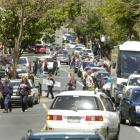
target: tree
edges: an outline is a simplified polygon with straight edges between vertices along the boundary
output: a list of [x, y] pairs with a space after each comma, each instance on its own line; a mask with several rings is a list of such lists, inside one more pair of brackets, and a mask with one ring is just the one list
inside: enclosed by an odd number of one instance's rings
[[3, 43], [7, 46], [7, 44], [11, 44], [9, 45], [12, 46], [14, 51], [13, 56], [13, 75], [15, 78], [16, 74], [16, 71], [17, 61], [19, 57], [22, 53], [23, 49], [27, 46], [35, 42], [36, 39], [40, 37], [41, 33], [42, 33], [45, 31], [46, 27], [41, 21], [40, 19], [50, 10], [53, 9], [55, 9], [55, 7], [61, 7], [64, 0], [8, 0], [10, 1], [5, 0], [1, 0], [0, 2], [0, 6], [4, 8], [6, 12], [2, 12], [0, 17], [2, 20], [1, 19], [0, 30], [2, 31], [0, 34], [0, 38]]
[[140, 5], [140, 1], [136, 0], [104, 0], [104, 3], [99, 8], [97, 11], [99, 12], [102, 18], [102, 21], [104, 25], [104, 30], [105, 30], [107, 35], [110, 36], [111, 40], [112, 40], [113, 44], [117, 44], [118, 42], [122, 42], [122, 41], [135, 39], [135, 40], [139, 39], [138, 33], [135, 27], [135, 25], [139, 22], [140, 16], [140, 10], [139, 12]]

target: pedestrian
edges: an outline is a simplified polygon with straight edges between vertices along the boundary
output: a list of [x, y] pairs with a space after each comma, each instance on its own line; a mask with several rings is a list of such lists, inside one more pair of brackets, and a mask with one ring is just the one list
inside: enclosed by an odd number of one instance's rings
[[87, 67], [86, 67], [83, 72], [82, 75], [81, 79], [82, 79], [83, 86], [83, 90], [87, 90], [87, 86], [86, 79], [88, 75], [89, 68]]
[[46, 59], [44, 65], [44, 71], [47, 72], [48, 72], [48, 59]]
[[53, 91], [54, 86], [55, 82], [54, 78], [53, 78], [51, 73], [49, 73], [48, 78], [49, 79], [47, 79], [49, 83], [48, 86], [48, 92], [46, 97], [49, 97], [49, 94], [51, 94], [52, 100], [54, 98]]
[[68, 90], [76, 90], [76, 80], [74, 74], [75, 73], [70, 73], [69, 76], [69, 80], [67, 86], [68, 86]]
[[39, 78], [42, 73], [42, 69], [43, 71], [42, 66], [42, 61], [40, 59], [38, 62], [37, 75]]
[[8, 108], [10, 113], [12, 110], [11, 101], [11, 97], [13, 93], [13, 88], [12, 84], [10, 80], [10, 76], [8, 75], [7, 75], [3, 85], [3, 97], [4, 101], [3, 99], [4, 103], [4, 112], [2, 113], [8, 113]]
[[33, 72], [35, 76], [37, 75], [38, 63], [38, 58], [36, 58], [36, 60], [34, 62], [33, 68]]
[[57, 75], [58, 68], [58, 64], [57, 59], [54, 59], [53, 64], [53, 74], [56, 75]]
[[2, 95], [3, 91], [3, 84], [1, 80], [1, 76], [0, 78], [0, 105], [2, 108], [3, 104], [3, 93]]
[[18, 88], [18, 93], [20, 96], [21, 100], [22, 112], [27, 112], [28, 110], [28, 104], [27, 99], [28, 101], [28, 95], [30, 94], [31, 90], [30, 84], [29, 83], [27, 77], [22, 77], [22, 80]]

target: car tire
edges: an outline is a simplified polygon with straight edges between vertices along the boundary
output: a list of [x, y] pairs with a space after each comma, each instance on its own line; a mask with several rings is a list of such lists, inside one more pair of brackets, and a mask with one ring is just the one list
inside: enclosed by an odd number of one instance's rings
[[105, 138], [105, 140], [109, 140], [109, 128], [107, 128]]
[[33, 101], [30, 101], [28, 104], [29, 107], [33, 107], [34, 104]]
[[35, 102], [35, 104], [39, 104], [40, 102], [40, 97], [38, 97], [38, 98]]
[[125, 124], [126, 122], [126, 121], [123, 117], [122, 113], [120, 111], [120, 122], [121, 124]]
[[118, 126], [118, 128], [117, 135], [112, 139], [114, 140], [119, 140], [120, 127], [120, 123]]

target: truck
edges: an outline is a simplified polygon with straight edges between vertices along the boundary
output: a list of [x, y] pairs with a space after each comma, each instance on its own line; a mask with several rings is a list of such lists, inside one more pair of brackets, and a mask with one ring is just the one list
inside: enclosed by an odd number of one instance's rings
[[123, 89], [123, 83], [126, 83], [129, 76], [134, 73], [136, 72], [140, 72], [140, 42], [138, 41], [128, 41], [118, 46], [114, 47], [112, 55], [112, 63], [111, 74], [113, 78], [113, 81], [111, 87], [111, 95], [112, 99], [116, 104], [116, 106], [119, 102], [118, 101], [118, 94], [122, 93]]

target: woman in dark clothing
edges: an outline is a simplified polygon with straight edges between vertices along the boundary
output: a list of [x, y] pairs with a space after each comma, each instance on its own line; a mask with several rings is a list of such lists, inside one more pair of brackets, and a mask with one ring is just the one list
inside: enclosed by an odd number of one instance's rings
[[28, 106], [27, 99], [28, 101], [28, 96], [31, 91], [30, 92], [31, 88], [27, 78], [25, 77], [23, 77], [18, 89], [18, 92], [21, 98], [22, 112], [28, 111]]

